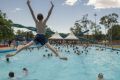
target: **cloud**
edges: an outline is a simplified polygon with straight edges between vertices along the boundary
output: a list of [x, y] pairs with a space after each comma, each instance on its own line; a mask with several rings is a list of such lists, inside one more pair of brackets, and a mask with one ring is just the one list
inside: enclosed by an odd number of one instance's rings
[[14, 10], [18, 11], [23, 10], [21, 8], [17, 8]]
[[71, 6], [72, 6], [79, 0], [65, 0], [65, 3], [64, 4]]
[[16, 12], [24, 10], [20, 8], [16, 8], [11, 12]]
[[87, 5], [91, 5], [95, 7], [95, 9], [100, 9], [113, 8], [120, 8], [120, 0], [89, 0], [87, 4]]

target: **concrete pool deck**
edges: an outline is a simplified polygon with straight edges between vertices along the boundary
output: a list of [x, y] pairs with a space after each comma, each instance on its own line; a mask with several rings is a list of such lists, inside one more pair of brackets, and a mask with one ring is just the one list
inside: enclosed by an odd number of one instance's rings
[[120, 48], [120, 45], [113, 45], [113, 48]]
[[4, 50], [13, 49], [12, 47], [4, 47], [0, 48], [0, 50]]
[[8, 50], [17, 49], [12, 46], [14, 45], [9, 46], [11, 47], [0, 47], [0, 51], [3, 50]]

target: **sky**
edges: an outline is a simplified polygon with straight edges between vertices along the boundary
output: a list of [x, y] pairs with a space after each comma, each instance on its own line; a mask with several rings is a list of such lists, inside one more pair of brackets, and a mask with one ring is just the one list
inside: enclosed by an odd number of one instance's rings
[[[74, 26], [75, 21], [81, 19], [83, 15], [88, 14], [88, 19], [95, 21], [95, 19], [94, 14], [97, 13], [96, 20], [98, 24], [100, 19], [103, 16], [115, 12], [113, 13], [117, 13], [120, 17], [120, 0], [52, 0], [53, 2], [54, 6], [54, 8], [49, 20], [48, 20], [47, 24], [50, 28], [56, 32], [56, 31], [60, 33], [69, 33], [70, 31], [70, 27]], [[0, 0], [0, 10], [1, 10], [7, 14], [7, 18], [12, 20], [14, 23], [21, 24], [26, 26], [30, 26], [35, 27], [35, 24], [33, 20], [27, 5], [26, 2], [28, 0]], [[35, 0], [31, 0], [31, 5], [36, 16], [38, 13], [42, 13], [44, 15], [44, 19], [46, 17], [51, 6], [50, 2], [51, 0]], [[120, 23], [120, 18], [118, 20]], [[102, 29], [104, 29], [103, 27]]]

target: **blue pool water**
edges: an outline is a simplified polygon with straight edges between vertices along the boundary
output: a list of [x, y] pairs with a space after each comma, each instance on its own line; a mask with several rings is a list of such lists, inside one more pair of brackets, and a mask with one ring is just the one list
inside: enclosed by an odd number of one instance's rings
[[[120, 80], [120, 51], [117, 55], [116, 52], [118, 51], [112, 51], [109, 49], [103, 50], [105, 51], [97, 50], [96, 51], [96, 47], [90, 47], [86, 50], [88, 50], [87, 56], [85, 53], [86, 53], [81, 46], [78, 46], [81, 53], [80, 55], [75, 54], [72, 47], [67, 48], [67, 47], [60, 46], [62, 51], [62, 55], [69, 57], [67, 61], [61, 60], [59, 59], [54, 56], [47, 58], [49, 57], [43, 57], [43, 55], [48, 56], [46, 55], [53, 53], [48, 49], [43, 47], [38, 50], [37, 48], [34, 49], [30, 52], [29, 50], [25, 50], [21, 52], [17, 55], [11, 58], [10, 59], [10, 63], [8, 63], [4, 60], [1, 60], [0, 63], [0, 80], [9, 80], [8, 77], [8, 73], [11, 71], [15, 72], [15, 76], [20, 80], [96, 80], [99, 73], [103, 73], [106, 80]], [[27, 76], [24, 76], [22, 70], [23, 67], [26, 67], [28, 70], [29, 71]], [[3, 59], [6, 53], [1, 53], [0, 55], [0, 59], [1, 57]], [[71, 52], [66, 52], [68, 50]], [[48, 50], [47, 52], [45, 51]], [[83, 54], [82, 52], [83, 50]]]

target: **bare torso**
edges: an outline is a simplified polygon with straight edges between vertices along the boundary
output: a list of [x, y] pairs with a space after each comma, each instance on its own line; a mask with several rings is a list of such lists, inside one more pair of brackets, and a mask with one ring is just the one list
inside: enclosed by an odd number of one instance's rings
[[46, 28], [45, 24], [41, 21], [37, 22], [36, 22], [37, 34], [45, 34], [45, 30]]

